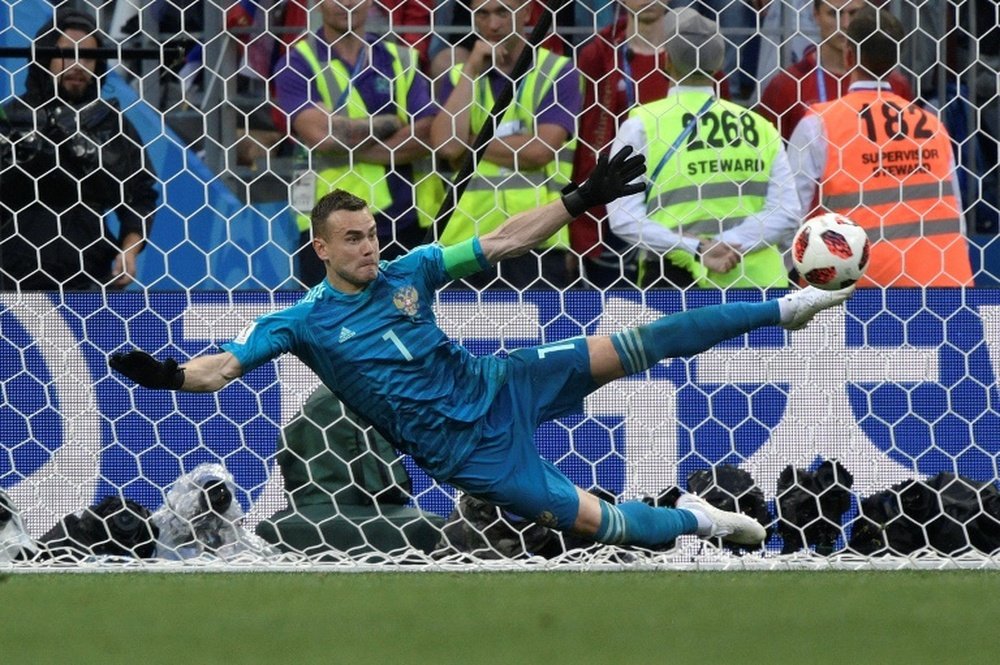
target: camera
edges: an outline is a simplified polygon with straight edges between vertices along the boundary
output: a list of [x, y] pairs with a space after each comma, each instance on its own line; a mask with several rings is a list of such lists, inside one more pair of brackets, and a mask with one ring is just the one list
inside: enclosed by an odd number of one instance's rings
[[178, 478], [167, 491], [164, 504], [153, 514], [152, 521], [158, 526], [157, 557], [169, 559], [187, 559], [205, 555], [223, 558], [246, 552], [262, 555], [275, 555], [278, 551], [242, 527], [243, 509], [236, 499], [236, 487], [232, 475], [220, 464], [204, 463]]
[[2, 528], [11, 521], [13, 517], [13, 513], [7, 504], [7, 497], [5, 493], [0, 492], [0, 528]]
[[229, 509], [232, 503], [233, 495], [223, 479], [211, 479], [206, 481], [202, 488], [202, 500], [203, 512], [211, 512], [220, 515], [224, 515]]
[[19, 512], [11, 499], [4, 491], [0, 488], [0, 562], [27, 560], [34, 558], [38, 552], [38, 548], [36, 544], [26, 531], [21, 521]]
[[43, 557], [48, 558], [79, 560], [94, 556], [104, 556], [134, 558], [149, 558], [154, 554], [157, 529], [151, 522], [149, 510], [132, 501], [118, 496], [108, 496], [97, 504], [66, 516], [38, 540], [43, 544]]
[[44, 134], [51, 139], [54, 143], [59, 144], [78, 133], [78, 121], [77, 114], [63, 106], [61, 103], [47, 108], [44, 129]]

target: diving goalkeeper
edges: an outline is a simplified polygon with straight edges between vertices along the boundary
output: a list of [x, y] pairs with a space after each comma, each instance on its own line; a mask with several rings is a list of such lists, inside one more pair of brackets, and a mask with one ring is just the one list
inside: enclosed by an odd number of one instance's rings
[[219, 353], [199, 356], [179, 366], [173, 358], [161, 362], [139, 350], [110, 356], [111, 367], [146, 388], [213, 392], [284, 352], [297, 355], [343, 401], [435, 478], [545, 526], [568, 530], [603, 543], [657, 547], [683, 534], [722, 538], [737, 544], [758, 544], [765, 538], [765, 529], [751, 517], [717, 509], [693, 494], [684, 494], [674, 508], [652, 507], [638, 500], [612, 505], [574, 486], [564, 474], [539, 455], [532, 436], [541, 422], [582, 411], [584, 396], [614, 379], [646, 370], [664, 358], [692, 356], [725, 340], [769, 324], [800, 329], [820, 310], [842, 303], [852, 291], [827, 292], [809, 288], [763, 303], [730, 303], [671, 314], [644, 326], [601, 337], [580, 337], [514, 351], [507, 357], [477, 357], [451, 341], [437, 325], [432, 307], [436, 288], [531, 249], [588, 209], [643, 189], [644, 158], [626, 148], [609, 158], [604, 154], [587, 181], [557, 201], [514, 216], [493, 232], [454, 246], [424, 245], [393, 261], [380, 263], [375, 221], [365, 201], [339, 189], [323, 197], [312, 210], [313, 247], [326, 268], [326, 279], [292, 306], [260, 317]]

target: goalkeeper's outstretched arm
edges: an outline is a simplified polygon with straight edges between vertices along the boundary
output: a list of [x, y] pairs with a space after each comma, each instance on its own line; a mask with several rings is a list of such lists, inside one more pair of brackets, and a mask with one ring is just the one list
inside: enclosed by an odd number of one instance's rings
[[603, 205], [620, 197], [640, 192], [646, 188], [643, 180], [636, 181], [646, 172], [645, 157], [640, 154], [632, 154], [632, 146], [625, 146], [609, 159], [606, 153], [601, 155], [589, 178], [580, 187], [567, 187], [560, 200], [541, 207], [514, 215], [495, 230], [480, 238], [480, 244], [484, 255], [489, 263], [494, 264], [506, 258], [519, 256], [540, 245], [570, 221], [595, 206]]
[[219, 390], [243, 374], [243, 367], [236, 357], [230, 352], [199, 356], [181, 365], [171, 358], [161, 362], [144, 352], [135, 350], [127, 353], [112, 355], [109, 360], [110, 367], [144, 387], [152, 389], [162, 389], [183, 390], [189, 392], [211, 392]]

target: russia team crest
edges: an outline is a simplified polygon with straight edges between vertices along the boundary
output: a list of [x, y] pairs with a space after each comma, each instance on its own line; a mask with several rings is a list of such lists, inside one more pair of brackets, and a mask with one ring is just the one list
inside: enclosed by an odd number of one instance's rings
[[396, 307], [406, 315], [411, 317], [416, 315], [418, 311], [418, 307], [419, 295], [415, 287], [409, 285], [400, 288], [395, 291], [393, 295], [393, 301]]

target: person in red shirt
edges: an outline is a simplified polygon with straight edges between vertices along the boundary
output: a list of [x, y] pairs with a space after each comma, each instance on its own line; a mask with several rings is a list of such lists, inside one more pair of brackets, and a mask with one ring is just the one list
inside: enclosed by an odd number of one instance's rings
[[[847, 46], [845, 31], [856, 12], [868, 4], [865, 0], [814, 0], [814, 17], [820, 32], [820, 46], [805, 51], [802, 59], [775, 75], [764, 89], [756, 111], [776, 124], [783, 138], [787, 141], [811, 104], [831, 101], [846, 94], [850, 80], [844, 64], [844, 53]], [[896, 69], [886, 78], [894, 92], [910, 102], [914, 97], [911, 83]]]
[[[582, 47], [577, 56], [577, 66], [583, 76], [584, 86], [583, 110], [578, 123], [579, 139], [574, 161], [573, 182], [583, 183], [593, 169], [600, 153], [608, 148], [631, 109], [637, 105], [664, 98], [672, 84], [664, 69], [663, 47], [666, 37], [667, 0], [620, 0], [619, 19], [601, 30]], [[637, 284], [636, 263], [631, 246], [613, 235], [607, 223], [605, 208], [599, 207], [573, 221], [570, 226], [571, 247], [582, 259], [581, 276], [598, 288], [606, 288], [621, 280]], [[720, 91], [722, 97], [728, 97], [728, 84], [723, 80]]]
[[[579, 52], [576, 62], [584, 81], [583, 111], [579, 120], [579, 139], [574, 162], [573, 182], [584, 182], [593, 169], [600, 153], [610, 145], [630, 109], [636, 105], [665, 97], [671, 83], [662, 66], [662, 45], [665, 39], [667, 2], [658, 0], [621, 0], [624, 9], [619, 20], [598, 32]], [[636, 283], [636, 263], [626, 243], [614, 237], [607, 224], [605, 208], [599, 207], [574, 220], [570, 226], [571, 246], [582, 259], [581, 276], [600, 288], [608, 287], [623, 277]]]
[[434, 0], [379, 0], [382, 9], [388, 16], [391, 27], [399, 39], [416, 49], [420, 56], [421, 68], [426, 71], [429, 66], [429, 59], [428, 54], [432, 36], [431, 28], [434, 5]]

